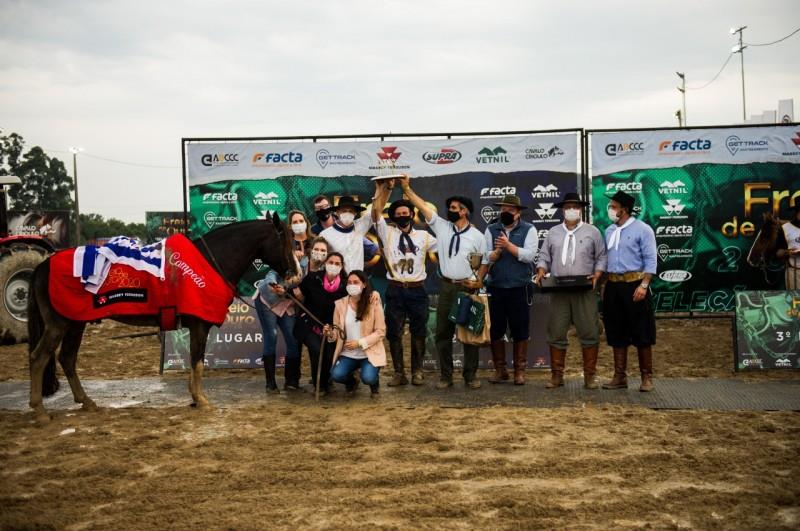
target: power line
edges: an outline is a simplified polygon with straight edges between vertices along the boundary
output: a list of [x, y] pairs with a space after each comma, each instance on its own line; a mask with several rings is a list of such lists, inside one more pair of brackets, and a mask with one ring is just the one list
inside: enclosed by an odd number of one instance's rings
[[785, 40], [797, 33], [800, 32], [800, 28], [798, 28], [788, 35], [778, 40], [772, 42], [766, 43], [755, 44], [751, 43], [745, 43], [745, 45], [750, 46], [768, 46], [776, 44]]
[[735, 53], [731, 52], [717, 73], [710, 81], [703, 85], [698, 87], [686, 87], [687, 90], [699, 90], [703, 89], [707, 87], [715, 81], [723, 71], [727, 65], [734, 54]]
[[[180, 166], [155, 165], [138, 163], [107, 158], [94, 155], [81, 151], [81, 155], [87, 157], [108, 162], [131, 166], [161, 169], [178, 169]], [[49, 152], [71, 154], [71, 151], [43, 148], [45, 151]]]

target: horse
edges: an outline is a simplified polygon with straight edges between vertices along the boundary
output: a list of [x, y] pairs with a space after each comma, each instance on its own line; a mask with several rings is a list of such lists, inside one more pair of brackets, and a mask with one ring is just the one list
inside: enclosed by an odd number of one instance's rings
[[762, 215], [762, 224], [757, 233], [753, 244], [747, 256], [747, 260], [748, 264], [763, 271], [765, 281], [770, 285], [778, 284], [779, 280], [774, 281], [770, 279], [769, 273], [781, 270], [785, 267], [789, 267], [784, 261], [777, 257], [777, 240], [784, 224], [789, 221], [775, 217], [771, 210]]
[[[49, 297], [50, 261], [49, 257], [35, 268], [31, 280], [28, 304], [29, 358], [31, 383], [29, 406], [34, 410], [37, 421], [44, 423], [51, 419], [42, 403], [42, 396], [50, 396], [58, 390], [55, 362], [55, 350], [60, 345], [58, 358], [70, 385], [75, 402], [81, 404], [84, 410], [95, 411], [99, 408], [83, 389], [76, 371], [77, 356], [87, 321], [68, 319], [54, 309]], [[276, 213], [270, 218], [233, 223], [213, 230], [191, 242], [207, 262], [224, 280], [235, 295], [237, 283], [258, 257], [281, 275], [296, 271], [295, 262], [291, 254], [291, 237]], [[177, 316], [181, 327], [190, 329], [191, 370], [188, 387], [193, 400], [192, 406], [205, 410], [212, 409], [201, 386], [207, 337], [212, 324], [194, 316], [181, 314]], [[158, 317], [151, 315], [132, 315], [110, 318], [123, 323], [138, 326], [159, 326]]]

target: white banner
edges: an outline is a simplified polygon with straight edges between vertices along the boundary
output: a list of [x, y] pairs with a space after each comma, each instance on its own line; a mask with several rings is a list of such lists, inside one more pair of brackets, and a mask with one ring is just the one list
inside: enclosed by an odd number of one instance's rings
[[487, 172], [498, 173], [537, 170], [575, 172], [580, 173], [579, 132], [559, 134], [445, 139], [367, 141], [269, 142], [190, 143], [187, 147], [188, 186], [198, 185], [227, 180], [244, 180], [267, 179], [283, 176], [311, 176], [334, 177], [345, 175], [374, 176], [380, 174], [382, 166], [392, 164], [396, 170], [417, 177], [433, 176], [467, 172]]
[[679, 167], [696, 163], [744, 164], [759, 162], [790, 162], [797, 163], [800, 159], [800, 128], [785, 126], [766, 126], [742, 128], [639, 131], [590, 133], [591, 175], [602, 175], [632, 169], [641, 169]]

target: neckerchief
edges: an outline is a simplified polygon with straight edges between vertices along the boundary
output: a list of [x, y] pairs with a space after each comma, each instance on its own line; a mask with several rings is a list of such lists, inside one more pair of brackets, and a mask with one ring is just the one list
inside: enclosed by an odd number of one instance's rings
[[405, 254], [410, 251], [412, 254], [416, 254], [418, 249], [414, 244], [410, 236], [410, 230], [408, 234], [400, 229], [400, 236], [398, 244], [398, 247], [401, 253]]
[[[449, 248], [448, 257], [452, 257], [454, 253], [455, 254], [457, 255], [460, 249], [460, 236], [468, 230], [469, 230], [471, 226], [469, 222], [463, 230], [459, 231], [454, 223], [452, 224], [453, 230], [453, 234], [450, 241]], [[455, 253], [454, 252], [454, 245], [455, 247]]]
[[571, 255], [569, 258], [572, 264], [576, 263], [575, 262], [575, 258], [577, 242], [574, 239], [574, 235], [577, 230], [580, 229], [584, 222], [579, 221], [578, 225], [571, 231], [567, 228], [566, 223], [562, 224], [566, 232], [564, 238], [561, 256], [562, 265], [566, 266], [567, 262], [569, 242], [570, 238], [573, 238], [573, 243]]
[[323, 274], [322, 276], [323, 280], [323, 286], [325, 290], [330, 293], [337, 291], [340, 285], [341, 279], [341, 275], [337, 275], [333, 281], [328, 281], [327, 275]]
[[343, 233], [351, 233], [354, 229], [354, 224], [347, 228], [343, 227], [337, 223], [335, 223], [331, 226], [336, 230]]
[[612, 225], [617, 228], [615, 228], [610, 237], [608, 243], [608, 249], [614, 248], [616, 250], [618, 250], [622, 230], [627, 227], [635, 221], [635, 219], [632, 215], [622, 226]]

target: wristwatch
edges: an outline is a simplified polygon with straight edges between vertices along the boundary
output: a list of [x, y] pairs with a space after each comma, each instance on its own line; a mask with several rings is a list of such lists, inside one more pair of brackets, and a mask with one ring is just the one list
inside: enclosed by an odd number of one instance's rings
[[640, 283], [639, 287], [641, 287], [645, 289], [647, 289], [649, 286], [649, 284], [645, 283]]

